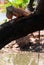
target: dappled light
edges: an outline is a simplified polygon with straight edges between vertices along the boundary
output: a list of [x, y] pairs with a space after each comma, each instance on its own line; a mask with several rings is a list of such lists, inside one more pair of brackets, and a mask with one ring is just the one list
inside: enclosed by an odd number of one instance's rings
[[0, 65], [44, 65], [44, 0], [0, 0]]

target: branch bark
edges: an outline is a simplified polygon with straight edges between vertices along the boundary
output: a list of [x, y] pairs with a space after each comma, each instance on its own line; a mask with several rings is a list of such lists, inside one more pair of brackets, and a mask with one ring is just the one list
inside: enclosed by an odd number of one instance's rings
[[[15, 19], [13, 19], [10, 21], [1, 25], [0, 28], [0, 49], [10, 42], [11, 41], [17, 39], [21, 37], [23, 37], [30, 33], [40, 30], [44, 29], [44, 11], [43, 13], [44, 9], [43, 8], [43, 11], [41, 11], [41, 13], [36, 14], [34, 13], [30, 15], [23, 17]], [[43, 1], [44, 3], [44, 0], [40, 0]], [[40, 9], [42, 10], [42, 8]], [[42, 12], [43, 14], [41, 14]], [[42, 5], [42, 4], [41, 3], [41, 5]], [[44, 5], [44, 4], [43, 3], [43, 5]]]
[[33, 15], [30, 15], [26, 17], [27, 16], [19, 18], [15, 20], [15, 19], [12, 20], [8, 22], [1, 25], [0, 28], [0, 49], [10, 42], [11, 41], [25, 36], [30, 33], [43, 29], [44, 29], [44, 19], [43, 15], [31, 14]]

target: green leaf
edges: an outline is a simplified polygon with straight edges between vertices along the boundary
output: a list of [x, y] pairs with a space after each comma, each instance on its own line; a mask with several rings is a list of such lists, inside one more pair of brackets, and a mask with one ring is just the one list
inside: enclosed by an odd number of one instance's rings
[[9, 0], [9, 3], [10, 1], [12, 5], [16, 7], [18, 7], [25, 8], [27, 5], [29, 1], [30, 0]]
[[28, 3], [30, 1], [28, 0], [22, 0], [25, 2], [23, 3]]

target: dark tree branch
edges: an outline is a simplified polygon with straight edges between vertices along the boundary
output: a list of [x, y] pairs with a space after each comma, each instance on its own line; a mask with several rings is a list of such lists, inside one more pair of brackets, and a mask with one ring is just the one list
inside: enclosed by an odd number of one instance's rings
[[14, 19], [8, 22], [1, 25], [0, 28], [0, 49], [11, 41], [15, 39], [19, 39], [18, 38], [26, 36], [28, 34], [39, 30], [44, 29], [44, 19], [43, 15], [39, 15], [33, 14], [32, 15], [25, 17], [18, 18], [17, 20]]
[[[20, 37], [23, 37], [26, 36], [28, 34], [33, 32], [44, 29], [44, 12], [43, 12], [44, 11], [44, 8], [42, 9], [42, 8], [40, 10], [37, 10], [41, 12], [37, 14], [36, 13], [33, 13], [34, 14], [28, 15], [29, 16], [22, 17], [17, 19], [14, 19], [6, 23], [5, 23], [0, 26], [0, 49], [5, 46], [6, 44], [8, 44], [10, 41], [20, 38]], [[42, 3], [41, 3], [41, 7], [42, 7]], [[42, 0], [44, 2], [44, 0]], [[43, 14], [41, 14], [42, 12]], [[44, 6], [44, 3], [43, 6]], [[41, 0], [40, 1], [41, 2]], [[40, 10], [41, 10], [41, 11]], [[43, 11], [42, 10], [43, 10]], [[36, 12], [37, 12], [37, 11]]]

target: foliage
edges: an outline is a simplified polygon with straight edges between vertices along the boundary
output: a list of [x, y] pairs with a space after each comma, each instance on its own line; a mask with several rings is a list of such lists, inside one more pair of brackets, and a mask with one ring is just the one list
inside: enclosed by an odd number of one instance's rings
[[6, 4], [0, 4], [0, 8], [3, 10], [0, 10], [1, 12], [5, 12], [6, 11], [6, 7], [11, 6], [11, 5], [15, 7], [20, 8], [18, 7], [25, 9], [26, 8], [28, 3], [29, 3], [30, 0], [6, 0]]
[[29, 0], [8, 0], [10, 4], [16, 7], [20, 7], [25, 9], [26, 7], [29, 2]]

